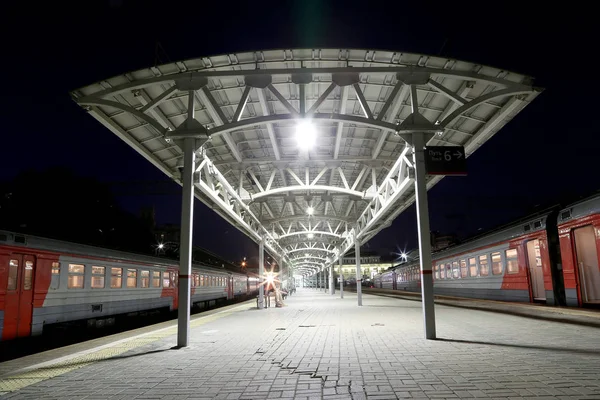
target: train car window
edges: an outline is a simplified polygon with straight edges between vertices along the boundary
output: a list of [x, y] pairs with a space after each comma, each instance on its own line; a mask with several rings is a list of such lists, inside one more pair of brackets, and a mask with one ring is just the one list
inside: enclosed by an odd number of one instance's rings
[[458, 279], [459, 277], [459, 268], [458, 261], [454, 261], [452, 264], [453, 270], [453, 277], [454, 279]]
[[157, 288], [161, 287], [160, 286], [161, 279], [160, 276], [160, 272], [158, 271], [153, 271], [152, 274], [152, 287]]
[[111, 268], [111, 288], [121, 288], [122, 286], [122, 276], [123, 272], [122, 268], [113, 268], [115, 267]]
[[507, 273], [510, 274], [515, 274], [519, 272], [518, 258], [517, 253], [517, 249], [510, 249], [505, 251], [506, 265]]
[[163, 272], [163, 287], [165, 288], [169, 288], [170, 286], [170, 276], [169, 272]]
[[77, 289], [78, 288], [84, 288], [84, 280], [85, 266], [77, 264], [69, 264], [68, 271], [68, 287], [69, 289], [73, 288]]
[[137, 270], [135, 269], [127, 269], [127, 281], [126, 283], [128, 288], [136, 288], [137, 286]]
[[58, 262], [52, 262], [51, 277], [50, 289], [55, 290], [59, 289], [60, 281], [60, 263]]
[[173, 272], [169, 272], [170, 283], [170, 287], [176, 288], [177, 286], [177, 277], [175, 273]]
[[33, 262], [31, 261], [26, 261], [25, 263], [25, 267], [23, 279], [23, 290], [31, 290], [32, 288], [33, 276]]
[[435, 274], [434, 273], [435, 279], [440, 279], [440, 266], [438, 265], [437, 264], [434, 268]]
[[446, 277], [447, 279], [451, 279], [452, 277], [452, 268], [451, 263], [446, 263], [445, 265], [446, 273]]
[[147, 270], [142, 270], [141, 273], [141, 287], [144, 288], [148, 288], [150, 284], [150, 272]]
[[488, 256], [486, 255], [483, 255], [479, 256], [479, 268], [480, 276], [488, 276], [489, 274]]
[[200, 275], [198, 274], [194, 274], [194, 282], [196, 287], [199, 287], [200, 285]]
[[9, 270], [7, 286], [7, 290], [16, 290], [17, 288], [18, 274], [18, 270], [19, 264], [18, 260], [13, 259], [9, 261]]
[[463, 260], [460, 260], [460, 264], [461, 278], [466, 278], [468, 275], [467, 262], [465, 259], [461, 259]]
[[446, 273], [445, 268], [443, 264], [441, 264], [440, 266], [439, 264], [440, 272], [441, 279], [445, 279], [446, 277]]
[[470, 276], [473, 277], [477, 277], [478, 275], [478, 269], [477, 265], [476, 258], [472, 257], [474, 258], [469, 258], [469, 268]]
[[92, 288], [104, 288], [105, 286], [105, 267], [101, 266], [92, 266], [92, 270], [91, 285]]
[[502, 263], [501, 256], [500, 252], [495, 252], [491, 254], [492, 266], [492, 273], [493, 275], [497, 275], [502, 274]]

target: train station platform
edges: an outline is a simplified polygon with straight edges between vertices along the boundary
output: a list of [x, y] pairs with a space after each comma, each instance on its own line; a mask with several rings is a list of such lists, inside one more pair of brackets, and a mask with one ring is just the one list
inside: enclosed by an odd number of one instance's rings
[[257, 310], [254, 302], [247, 302], [192, 317], [191, 342], [189, 347], [176, 350], [176, 320], [0, 364], [0, 398], [5, 399], [358, 399], [448, 398], [505, 399], [519, 398], [600, 399], [600, 328], [436, 304], [437, 340], [424, 340], [421, 305], [418, 301], [363, 294], [363, 307], [358, 307], [355, 293], [345, 293], [344, 300], [313, 289], [298, 289], [297, 293], [287, 299], [285, 307]]

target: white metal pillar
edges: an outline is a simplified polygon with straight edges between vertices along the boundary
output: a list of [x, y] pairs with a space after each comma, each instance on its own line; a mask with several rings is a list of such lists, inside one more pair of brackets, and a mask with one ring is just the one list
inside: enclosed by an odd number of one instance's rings
[[342, 255], [340, 252], [339, 265], [340, 287], [340, 298], [343, 299], [344, 297], [344, 276], [342, 267], [343, 261]]
[[194, 193], [194, 185], [193, 181], [195, 160], [195, 150], [196, 139], [192, 137], [183, 139], [184, 160], [182, 181], [183, 185], [180, 242], [180, 259], [178, 283], [178, 324], [177, 347], [187, 347], [189, 343], [190, 327], [190, 311], [191, 307], [190, 292], [190, 281], [192, 258], [193, 207]]
[[419, 246], [421, 277], [422, 303], [424, 321], [425, 335], [425, 339], [436, 339], [434, 304], [430, 232], [427, 192], [425, 174], [426, 176], [424, 150], [425, 142], [424, 133], [413, 133], [412, 136], [414, 149], [413, 150], [413, 157], [415, 168], [415, 177], [416, 205], [418, 226]]
[[362, 306], [362, 278], [360, 258], [360, 242], [356, 236], [354, 232], [355, 255], [356, 259], [356, 289], [358, 301], [358, 306]]
[[264, 238], [261, 238], [259, 245], [259, 290], [258, 309], [264, 309]]
[[334, 295], [335, 293], [334, 273], [334, 269], [333, 264], [329, 266], [329, 289], [330, 295]]

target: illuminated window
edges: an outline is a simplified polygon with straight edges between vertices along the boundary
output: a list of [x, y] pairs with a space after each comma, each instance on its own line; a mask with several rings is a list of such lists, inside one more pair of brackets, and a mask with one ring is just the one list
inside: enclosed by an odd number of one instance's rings
[[9, 270], [7, 286], [7, 290], [16, 290], [17, 286], [18, 276], [18, 270], [19, 264], [18, 260], [12, 259], [9, 263]]
[[458, 279], [459, 275], [459, 268], [458, 261], [454, 261], [452, 264], [453, 270], [453, 278]]
[[147, 270], [142, 270], [141, 273], [141, 287], [144, 288], [148, 288], [150, 283], [150, 272]]
[[466, 278], [468, 275], [467, 262], [464, 258], [463, 260], [460, 260], [460, 264], [461, 278]]
[[171, 287], [170, 284], [170, 279], [169, 272], [163, 272], [163, 287], [167, 288]]
[[447, 279], [451, 279], [452, 275], [452, 268], [451, 263], [446, 263], [445, 266], [446, 271], [446, 275]]
[[435, 275], [434, 274], [435, 278], [436, 279], [440, 279], [440, 274], [439, 267], [441, 266], [437, 265], [434, 267]]
[[122, 286], [122, 276], [123, 272], [122, 268], [111, 268], [111, 288], [121, 288]]
[[91, 287], [94, 288], [104, 288], [105, 286], [105, 267], [101, 266], [92, 266], [92, 270]]
[[445, 268], [443, 264], [442, 264], [438, 266], [440, 269], [440, 273], [441, 279], [445, 279], [446, 277], [446, 273]]
[[85, 265], [69, 264], [68, 273], [68, 288], [84, 288], [84, 279]]
[[137, 286], [137, 270], [135, 269], [127, 269], [127, 281], [126, 283], [128, 288], [136, 288]]
[[508, 274], [515, 274], [519, 272], [519, 268], [517, 254], [517, 249], [510, 249], [505, 251], [505, 252], [507, 271]]
[[470, 276], [473, 277], [477, 277], [478, 275], [478, 269], [476, 261], [476, 258], [469, 258], [469, 268]]
[[492, 274], [494, 275], [498, 275], [502, 273], [502, 263], [501, 256], [500, 252], [496, 252], [491, 254], [492, 266]]
[[58, 262], [52, 262], [52, 270], [50, 289], [51, 289], [55, 290], [59, 288], [60, 280], [60, 263]]
[[26, 261], [25, 264], [25, 268], [23, 278], [23, 290], [30, 290], [32, 289], [33, 277], [33, 262], [31, 261]]
[[152, 274], [152, 287], [159, 288], [160, 286], [160, 280], [161, 280], [159, 271], [153, 271]]
[[193, 283], [195, 287], [199, 287], [200, 285], [200, 275], [198, 274], [194, 274], [194, 278]]
[[483, 255], [479, 256], [479, 266], [480, 276], [488, 276], [489, 274], [488, 256], [486, 255]]

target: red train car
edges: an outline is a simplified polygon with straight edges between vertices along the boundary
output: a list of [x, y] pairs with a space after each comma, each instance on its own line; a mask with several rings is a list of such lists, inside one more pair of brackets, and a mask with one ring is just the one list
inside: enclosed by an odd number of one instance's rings
[[[39, 335], [47, 325], [80, 322], [99, 324], [119, 316], [154, 310], [176, 310], [178, 306], [178, 266], [176, 261], [134, 254], [10, 232], [0, 231], [0, 340]], [[257, 278], [208, 266], [193, 265], [190, 283], [192, 304], [212, 304], [216, 301], [249, 295], [257, 291]]]
[[561, 210], [558, 216], [558, 225], [566, 301], [568, 306], [600, 306], [600, 195], [572, 205]]

